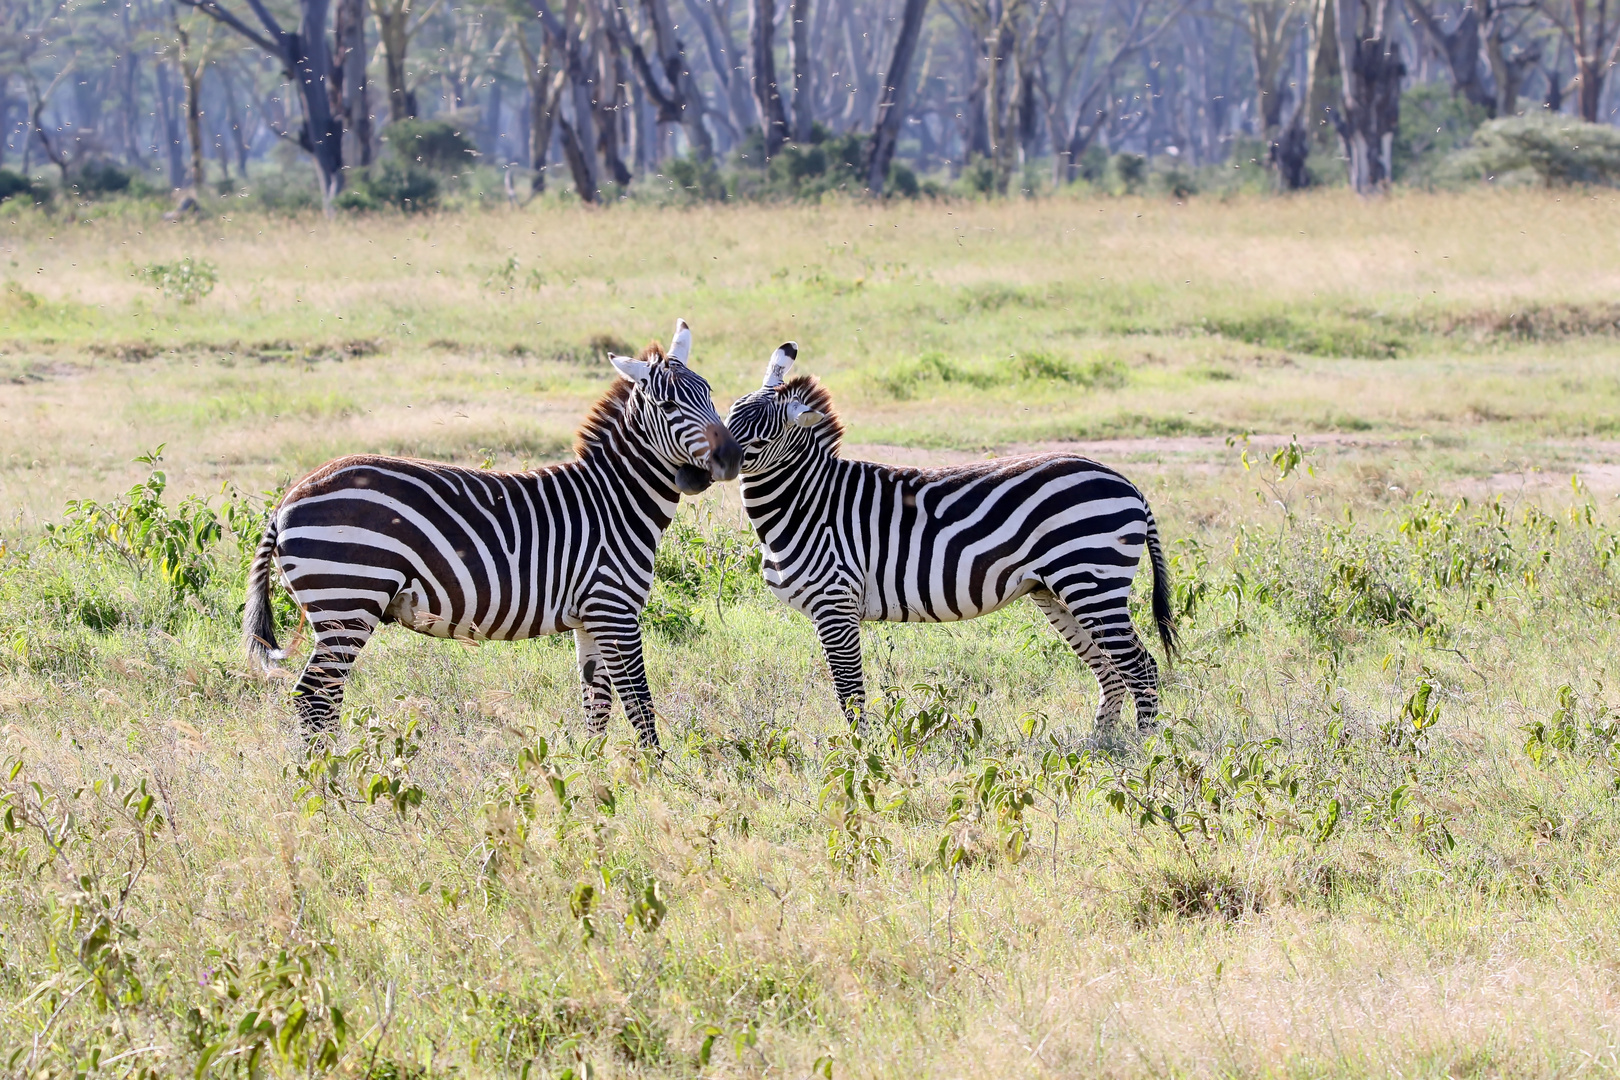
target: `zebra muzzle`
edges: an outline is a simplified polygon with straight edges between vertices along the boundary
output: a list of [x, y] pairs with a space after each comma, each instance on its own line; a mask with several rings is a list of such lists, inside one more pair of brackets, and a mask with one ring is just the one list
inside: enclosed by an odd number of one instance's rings
[[682, 493], [688, 495], [697, 495], [706, 490], [712, 483], [709, 470], [695, 465], [681, 465], [676, 469], [674, 480], [676, 488]]

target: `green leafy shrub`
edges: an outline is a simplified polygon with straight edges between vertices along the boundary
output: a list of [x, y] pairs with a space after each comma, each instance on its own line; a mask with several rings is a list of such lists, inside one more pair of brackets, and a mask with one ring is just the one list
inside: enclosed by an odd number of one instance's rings
[[1109, 170], [1116, 184], [1127, 194], [1138, 194], [1145, 186], [1148, 179], [1148, 162], [1145, 156], [1127, 152], [1123, 152], [1113, 156], [1109, 162]]
[[1012, 362], [1014, 369], [1023, 379], [1061, 381], [1091, 388], [1120, 389], [1128, 383], [1128, 372], [1124, 364], [1116, 358], [1096, 358], [1082, 362], [1071, 360], [1037, 350], [1018, 354]]
[[471, 167], [476, 157], [476, 149], [472, 141], [463, 134], [459, 125], [449, 120], [406, 119], [389, 124], [381, 138], [395, 157], [405, 163], [413, 163], [430, 170], [447, 173], [459, 173]]
[[419, 165], [390, 158], [366, 171], [336, 201], [337, 208], [361, 212], [392, 208], [408, 212], [419, 212], [435, 208], [439, 200], [441, 189], [440, 181], [434, 173]]
[[1488, 119], [1484, 108], [1453, 92], [1444, 84], [1436, 82], [1416, 84], [1401, 95], [1400, 121], [1393, 145], [1393, 167], [1396, 180], [1425, 179], [1431, 177], [1447, 156], [1465, 147], [1480, 125]]
[[183, 304], [194, 305], [211, 293], [218, 281], [218, 269], [209, 261], [187, 257], [175, 263], [157, 263], [146, 266], [139, 272], [145, 277], [169, 299], [176, 299]]
[[1404, 336], [1394, 328], [1382, 326], [1371, 320], [1322, 315], [1312, 316], [1276, 312], [1268, 313], [1206, 317], [1201, 324], [1205, 332], [1246, 343], [1313, 355], [1381, 359], [1398, 357], [1408, 347]]
[[1562, 115], [1532, 114], [1489, 121], [1478, 128], [1469, 147], [1448, 158], [1444, 172], [1451, 177], [1510, 181], [1516, 178], [1532, 178], [1549, 187], [1577, 184], [1614, 185], [1620, 182], [1620, 131], [1606, 125], [1590, 124]]
[[37, 202], [44, 201], [46, 192], [33, 183], [29, 178], [12, 170], [0, 168], [0, 204], [11, 198], [18, 197]]
[[729, 195], [725, 180], [714, 160], [700, 161], [690, 157], [673, 158], [664, 163], [665, 176], [678, 194], [687, 201], [724, 201]]
[[134, 177], [130, 171], [110, 161], [94, 159], [79, 166], [75, 171], [70, 183], [72, 190], [82, 197], [91, 198], [121, 194], [130, 190]]

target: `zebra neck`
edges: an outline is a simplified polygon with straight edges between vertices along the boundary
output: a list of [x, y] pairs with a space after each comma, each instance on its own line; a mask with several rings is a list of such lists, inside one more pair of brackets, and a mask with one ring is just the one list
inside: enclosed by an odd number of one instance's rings
[[610, 487], [623, 490], [640, 516], [655, 523], [661, 532], [674, 517], [680, 494], [675, 485], [675, 473], [677, 466], [652, 450], [627, 418], [621, 418], [618, 424], [594, 438], [583, 448], [578, 463]]
[[800, 522], [821, 519], [829, 514], [840, 470], [848, 464], [819, 448], [808, 456], [793, 458], [774, 468], [742, 477], [741, 492], [745, 508], [761, 539], [767, 541], [785, 523], [790, 531]]

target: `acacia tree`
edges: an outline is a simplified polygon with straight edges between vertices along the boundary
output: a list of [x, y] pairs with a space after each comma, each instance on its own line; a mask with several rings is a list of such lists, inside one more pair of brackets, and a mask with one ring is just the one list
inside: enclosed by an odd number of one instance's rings
[[[296, 137], [279, 128], [276, 134], [291, 138], [314, 159], [320, 180], [324, 204], [328, 209], [343, 185], [342, 121], [332, 105], [334, 51], [327, 40], [328, 0], [299, 0], [299, 22], [297, 31], [286, 31], [260, 0], [246, 0], [264, 30], [261, 34], [216, 0], [175, 0], [207, 14], [281, 61], [284, 75], [291, 80], [302, 105], [303, 117]], [[359, 66], [360, 98], [363, 102], [364, 65]], [[336, 95], [340, 101], [344, 96], [340, 86]]]

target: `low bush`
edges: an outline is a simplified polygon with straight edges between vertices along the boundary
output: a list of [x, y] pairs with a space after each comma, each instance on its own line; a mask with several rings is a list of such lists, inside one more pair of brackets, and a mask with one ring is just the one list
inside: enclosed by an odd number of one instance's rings
[[1444, 176], [1502, 182], [1533, 180], [1549, 187], [1584, 184], [1612, 186], [1620, 182], [1620, 131], [1607, 125], [1586, 123], [1563, 115], [1532, 114], [1489, 121], [1478, 128], [1469, 146], [1450, 157], [1442, 169]]
[[395, 122], [384, 129], [381, 140], [393, 155], [403, 162], [413, 163], [430, 170], [447, 173], [458, 173], [472, 166], [476, 157], [476, 149], [471, 139], [464, 135], [460, 125], [450, 120], [407, 119]]

